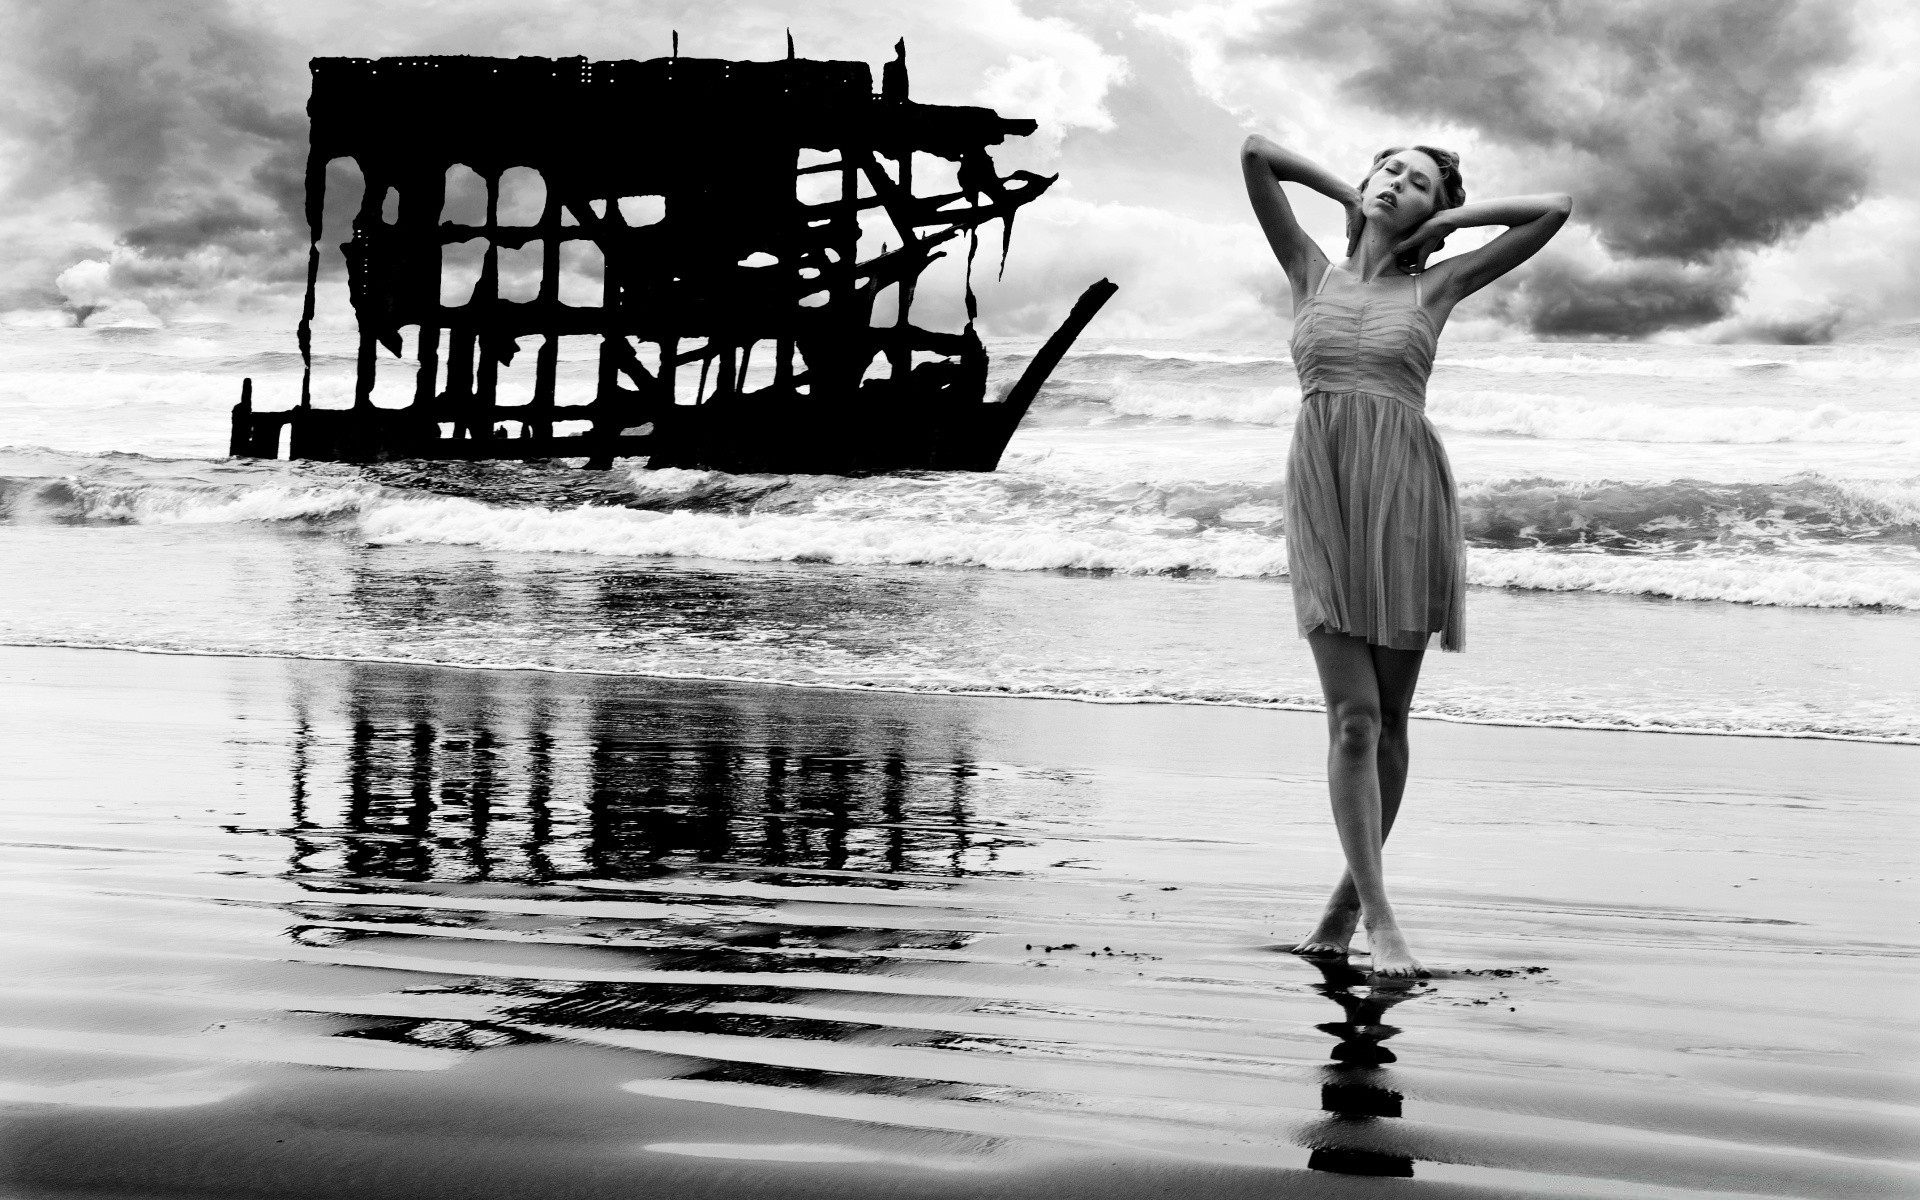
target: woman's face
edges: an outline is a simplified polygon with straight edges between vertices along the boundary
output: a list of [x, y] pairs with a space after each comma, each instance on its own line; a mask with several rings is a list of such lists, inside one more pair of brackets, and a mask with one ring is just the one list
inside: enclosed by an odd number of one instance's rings
[[1431, 157], [1419, 151], [1407, 150], [1391, 154], [1376, 167], [1362, 188], [1362, 211], [1366, 218], [1397, 234], [1409, 232], [1425, 221], [1435, 210], [1440, 182], [1440, 169]]

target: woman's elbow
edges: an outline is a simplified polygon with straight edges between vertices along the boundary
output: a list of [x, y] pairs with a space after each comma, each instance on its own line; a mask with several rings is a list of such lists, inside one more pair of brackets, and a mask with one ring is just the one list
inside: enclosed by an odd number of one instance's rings
[[1570, 194], [1561, 193], [1549, 195], [1549, 211], [1563, 218], [1569, 217], [1573, 209], [1573, 199]]
[[1262, 156], [1267, 146], [1269, 141], [1264, 135], [1256, 134], [1251, 134], [1242, 143], [1240, 149], [1240, 155], [1243, 160], [1256, 159]]

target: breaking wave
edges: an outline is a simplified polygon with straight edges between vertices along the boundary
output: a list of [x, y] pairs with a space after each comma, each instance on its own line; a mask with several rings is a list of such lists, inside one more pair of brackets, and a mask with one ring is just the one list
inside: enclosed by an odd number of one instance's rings
[[1550, 591], [1582, 591], [1790, 607], [1839, 608], [1863, 607], [1920, 610], [1920, 554], [1878, 561], [1842, 554], [1819, 558], [1758, 554], [1735, 554], [1685, 557], [1666, 555], [1642, 556], [1526, 550], [1495, 551], [1471, 549], [1468, 579], [1477, 586]]
[[1806, 409], [1765, 406], [1697, 406], [1586, 400], [1539, 394], [1489, 391], [1453, 392], [1436, 388], [1429, 406], [1430, 419], [1443, 428], [1467, 433], [1498, 434], [1544, 439], [1675, 443], [1758, 444], [1786, 442], [1859, 443], [1874, 444], [1920, 442], [1920, 417], [1854, 410], [1833, 402]]
[[[253, 464], [11, 451], [0, 456], [0, 517], [15, 523], [229, 524], [298, 522], [375, 544], [445, 544], [514, 552], [828, 563], [1272, 577], [1287, 573], [1282, 482], [1103, 482], [1042, 475], [1019, 465], [995, 474], [932, 474], [876, 477], [748, 476], [685, 470], [594, 472], [525, 464], [395, 464], [366, 468]], [[1542, 478], [1469, 482], [1460, 489], [1473, 584], [1502, 588], [1594, 591], [1787, 606], [1920, 608], [1920, 481], [1845, 481], [1809, 474], [1772, 484], [1573, 482]]]

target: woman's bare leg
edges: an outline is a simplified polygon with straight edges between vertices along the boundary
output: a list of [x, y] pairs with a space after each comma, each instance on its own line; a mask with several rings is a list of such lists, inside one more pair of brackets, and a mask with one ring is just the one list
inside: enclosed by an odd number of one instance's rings
[[[1381, 728], [1375, 759], [1380, 798], [1382, 845], [1391, 834], [1404, 794], [1409, 762], [1408, 717], [1425, 650], [1405, 651], [1370, 645], [1381, 712]], [[1314, 931], [1295, 950], [1310, 955], [1346, 955], [1361, 915], [1361, 906], [1350, 872], [1344, 871]]]
[[1315, 932], [1293, 949], [1300, 954], [1345, 955], [1356, 923], [1365, 919], [1375, 973], [1391, 977], [1424, 974], [1424, 968], [1411, 956], [1386, 898], [1380, 852], [1403, 798], [1408, 759], [1407, 716], [1424, 652], [1395, 650], [1370, 645], [1358, 637], [1318, 630], [1309, 635], [1327, 704], [1330, 739], [1328, 777], [1337, 828], [1348, 865]]

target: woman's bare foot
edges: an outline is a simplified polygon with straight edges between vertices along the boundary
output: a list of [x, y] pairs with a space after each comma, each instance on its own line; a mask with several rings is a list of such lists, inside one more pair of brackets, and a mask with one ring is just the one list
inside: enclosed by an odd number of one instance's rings
[[1367, 931], [1372, 972], [1376, 977], [1408, 979], [1429, 977], [1430, 973], [1412, 954], [1397, 924], [1390, 919], [1377, 923], [1369, 923]]
[[1345, 960], [1351, 952], [1347, 946], [1325, 941], [1306, 940], [1296, 944], [1289, 948], [1288, 952], [1305, 958], [1322, 959], [1336, 959]]
[[1313, 932], [1303, 941], [1292, 947], [1291, 952], [1304, 957], [1344, 959], [1350, 952], [1350, 943], [1360, 916], [1359, 908], [1338, 907], [1330, 904]]

